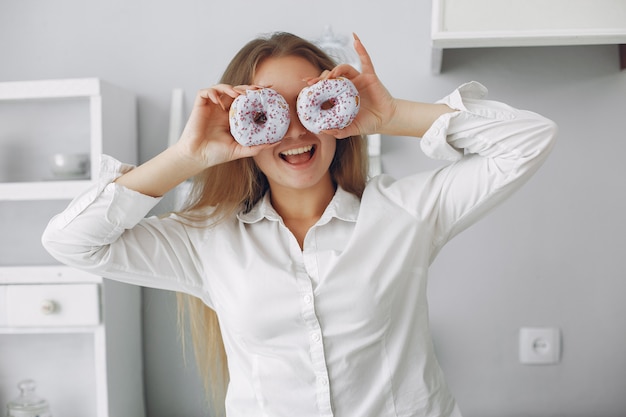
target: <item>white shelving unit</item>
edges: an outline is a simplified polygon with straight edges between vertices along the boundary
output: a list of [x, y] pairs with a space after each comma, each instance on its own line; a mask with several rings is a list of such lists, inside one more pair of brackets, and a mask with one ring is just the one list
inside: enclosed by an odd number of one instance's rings
[[[0, 83], [0, 219], [14, 219], [1, 224], [8, 230], [0, 238], [0, 410], [18, 394], [17, 382], [29, 378], [36, 380], [38, 394], [49, 401], [54, 415], [69, 417], [145, 417], [143, 385], [141, 334], [141, 293], [138, 287], [123, 284], [57, 264], [40, 246], [40, 236], [47, 221], [72, 199], [97, 180], [100, 157], [104, 152], [131, 164], [137, 161], [136, 104], [132, 94], [95, 78]], [[84, 178], [55, 178], [50, 171], [50, 157], [56, 153], [84, 153], [89, 155], [90, 169]]]
[[[432, 62], [432, 70], [435, 74], [441, 72], [444, 49], [463, 48], [542, 46], [612, 44], [621, 45], [626, 44], [626, 2], [621, 0], [433, 0], [431, 34], [433, 51]], [[624, 47], [619, 47], [621, 67], [624, 70]]]

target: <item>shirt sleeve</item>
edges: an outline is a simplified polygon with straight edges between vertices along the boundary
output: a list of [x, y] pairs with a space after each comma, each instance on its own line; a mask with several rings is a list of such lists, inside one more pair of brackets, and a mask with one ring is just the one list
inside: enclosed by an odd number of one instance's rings
[[478, 220], [492, 208], [512, 194], [536, 172], [545, 160], [554, 144], [557, 128], [554, 122], [534, 112], [517, 109], [503, 103], [486, 99], [487, 89], [477, 82], [471, 82], [463, 85], [438, 103], [444, 103], [457, 111], [440, 116], [423, 136], [420, 144], [424, 153], [431, 158], [452, 161], [449, 165], [431, 172], [417, 174], [398, 181], [383, 178], [379, 180], [379, 189], [413, 215], [431, 225], [433, 234], [432, 260], [445, 243]]
[[200, 263], [194, 256], [194, 251], [188, 235], [190, 229], [173, 215], [163, 218], [145, 217], [160, 200], [137, 192], [113, 182], [119, 176], [133, 168], [105, 155], [102, 158], [100, 177], [98, 183], [73, 200], [65, 210], [51, 219], [42, 236], [42, 244], [53, 257], [64, 264], [91, 272], [101, 276], [128, 283], [162, 289], [185, 292], [202, 298], [207, 304], [211, 305], [203, 282]]

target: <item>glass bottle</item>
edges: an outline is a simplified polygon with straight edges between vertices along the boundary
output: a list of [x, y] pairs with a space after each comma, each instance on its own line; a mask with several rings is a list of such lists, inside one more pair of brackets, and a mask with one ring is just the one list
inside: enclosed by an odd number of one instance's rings
[[48, 403], [46, 400], [39, 397], [35, 394], [36, 383], [32, 380], [26, 380], [19, 382], [18, 387], [21, 394], [7, 405], [7, 417], [52, 417]]

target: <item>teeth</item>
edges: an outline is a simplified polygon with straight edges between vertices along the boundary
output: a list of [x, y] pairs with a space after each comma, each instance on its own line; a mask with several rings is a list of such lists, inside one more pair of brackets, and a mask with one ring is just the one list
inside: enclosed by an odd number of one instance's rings
[[301, 148], [292, 149], [282, 152], [283, 155], [296, 155], [308, 152], [310, 152], [313, 147], [312, 145], [307, 145], [309, 146], [299, 147]]

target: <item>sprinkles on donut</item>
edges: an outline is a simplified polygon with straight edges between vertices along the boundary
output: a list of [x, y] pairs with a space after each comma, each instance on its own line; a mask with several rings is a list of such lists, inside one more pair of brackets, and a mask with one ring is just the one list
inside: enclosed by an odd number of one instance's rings
[[314, 133], [318, 133], [323, 130], [341, 129], [349, 125], [357, 115], [360, 107], [360, 99], [358, 91], [351, 81], [343, 77], [334, 79], [325, 79], [303, 89], [297, 97], [297, 113], [301, 122], [306, 129]]
[[283, 138], [289, 128], [290, 116], [288, 104], [282, 96], [271, 88], [264, 88], [253, 90], [247, 90], [245, 94], [239, 95], [233, 102], [229, 111], [229, 121], [231, 133], [237, 142], [245, 146], [250, 146], [278, 142]]

